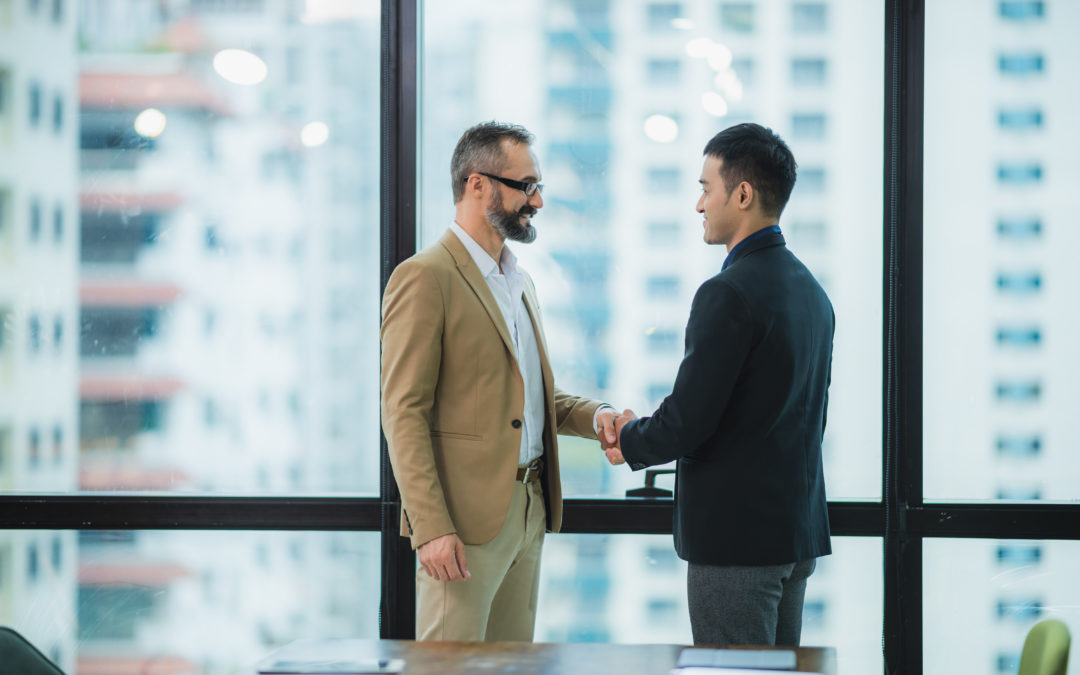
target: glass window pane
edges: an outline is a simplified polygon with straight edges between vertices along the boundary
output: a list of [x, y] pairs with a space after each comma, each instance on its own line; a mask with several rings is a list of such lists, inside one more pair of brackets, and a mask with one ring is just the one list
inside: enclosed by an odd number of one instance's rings
[[223, 673], [248, 672], [257, 660], [294, 639], [330, 637], [378, 638], [380, 550], [378, 533], [119, 531], [0, 531], [0, 624], [14, 628], [69, 673], [110, 675], [131, 672], [190, 672]]
[[[675, 555], [670, 536], [626, 535], [557, 535], [545, 537], [536, 638], [539, 642], [692, 643], [686, 596], [686, 563]], [[880, 641], [882, 603], [881, 544], [879, 539], [834, 537], [833, 554], [819, 559], [817, 568], [808, 581], [804, 605], [802, 644], [836, 646], [839, 675], [860, 675], [883, 670]]]
[[[1017, 672], [1021, 652], [1028, 630], [1041, 619], [1055, 619], [1065, 623], [1075, 642], [1080, 630], [1080, 598], [1075, 578], [1080, 559], [1080, 541], [928, 539], [924, 543], [923, 619], [924, 671], [927, 675], [942, 675], [961, 672], [1013, 675]], [[1080, 660], [1073, 658], [1067, 672], [1071, 675], [1080, 674]]]
[[[420, 237], [424, 245], [435, 243], [455, 216], [448, 173], [453, 148], [464, 129], [488, 119], [520, 123], [536, 135], [535, 149], [546, 186], [544, 206], [534, 220], [539, 235], [533, 244], [509, 246], [535, 280], [557, 384], [568, 392], [594, 396], [648, 415], [669, 392], [682, 354], [683, 333], [692, 297], [701, 283], [718, 272], [726, 251], [703, 244], [696, 206], [704, 144], [717, 132], [733, 123], [754, 120], [772, 127], [789, 142], [803, 171], [781, 223], [792, 250], [813, 270], [832, 298], [837, 314], [836, 346], [825, 447], [826, 477], [830, 499], [876, 498], [880, 495], [881, 393], [882, 27], [883, 6], [858, 0], [829, 3], [827, 15], [814, 3], [800, 3], [798, 16], [827, 16], [810, 32], [787, 11], [765, 11], [756, 3], [699, 0], [676, 3], [553, 0], [521, 2], [506, 11], [477, 1], [423, 4]], [[567, 493], [619, 495], [641, 484], [641, 476], [605, 468], [594, 442], [563, 438], [560, 448]], [[792, 88], [792, 74], [806, 70], [813, 86]]]
[[[0, 471], [0, 489], [25, 491], [152, 490], [248, 493], [378, 489], [379, 121], [379, 3], [205, 2], [157, 4], [123, 0], [116, 2], [53, 3], [50, 21], [23, 11], [0, 11], [0, 157], [0, 320], [0, 428], [9, 439]], [[61, 431], [55, 452], [26, 440], [55, 427]]]
[[927, 4], [926, 39], [924, 245], [924, 488], [926, 499], [1028, 499], [1073, 500], [1080, 496], [1080, 430], [1073, 420], [1080, 389], [1080, 363], [1074, 346], [1080, 342], [1080, 326], [1074, 309], [1080, 274], [1071, 254], [1080, 244], [1080, 231], [1075, 227], [1074, 186], [1080, 179], [1074, 157], [1080, 146], [1070, 75], [1080, 67], [1072, 26], [1080, 22], [1080, 6], [1072, 2], [998, 2], [995, 12], [974, 11], [972, 2], [948, 0]]

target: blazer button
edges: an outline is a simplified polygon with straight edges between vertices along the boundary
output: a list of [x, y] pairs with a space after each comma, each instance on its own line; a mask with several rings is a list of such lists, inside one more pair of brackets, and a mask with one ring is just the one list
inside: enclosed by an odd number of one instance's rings
[[511, 423], [512, 427], [515, 429], [521, 428], [522, 424], [521, 420], [517, 419], [513, 419]]

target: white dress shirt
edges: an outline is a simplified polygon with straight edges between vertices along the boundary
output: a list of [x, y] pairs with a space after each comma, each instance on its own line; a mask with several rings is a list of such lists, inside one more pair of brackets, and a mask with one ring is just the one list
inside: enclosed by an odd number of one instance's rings
[[523, 297], [525, 278], [518, 268], [516, 256], [505, 245], [501, 251], [501, 258], [498, 263], [467, 233], [455, 221], [449, 227], [461, 241], [479, 269], [494, 297], [513, 342], [514, 352], [524, 384], [525, 403], [522, 418], [523, 424], [519, 457], [519, 465], [524, 466], [543, 456], [543, 434], [545, 409], [542, 375], [536, 334]]

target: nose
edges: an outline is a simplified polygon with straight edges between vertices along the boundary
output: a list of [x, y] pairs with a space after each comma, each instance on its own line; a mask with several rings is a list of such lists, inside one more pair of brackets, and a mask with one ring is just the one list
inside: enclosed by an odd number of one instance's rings
[[539, 209], [543, 207], [543, 199], [540, 191], [538, 190], [527, 198], [527, 204], [534, 207], [534, 208]]
[[696, 212], [700, 213], [704, 213], [704, 194], [702, 194], [697, 203], [696, 208]]

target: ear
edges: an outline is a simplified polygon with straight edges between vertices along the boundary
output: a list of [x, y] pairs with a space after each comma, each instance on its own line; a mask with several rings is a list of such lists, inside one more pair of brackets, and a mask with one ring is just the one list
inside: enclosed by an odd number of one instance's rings
[[470, 175], [466, 183], [466, 193], [474, 198], [482, 198], [484, 194], [484, 184], [483, 177], [476, 173]]
[[746, 210], [750, 209], [756, 196], [752, 185], [746, 181], [742, 181], [737, 187], [736, 189], [738, 200], [737, 204], [740, 209]]

